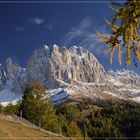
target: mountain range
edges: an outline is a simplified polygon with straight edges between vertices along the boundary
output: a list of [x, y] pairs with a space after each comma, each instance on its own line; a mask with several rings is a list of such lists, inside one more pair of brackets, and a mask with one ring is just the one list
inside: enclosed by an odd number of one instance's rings
[[11, 58], [7, 58], [5, 66], [0, 65], [0, 103], [4, 105], [10, 102], [14, 103], [18, 100], [22, 98], [26, 85], [31, 81], [44, 82], [46, 89], [46, 97], [50, 99], [55, 104], [57, 104], [68, 99], [72, 98], [80, 100], [84, 98], [89, 98], [97, 100], [126, 100], [132, 102], [136, 102], [140, 103], [140, 76], [132, 71], [125, 70], [121, 70], [113, 71], [114, 70], [105, 71], [104, 67], [100, 64], [94, 55], [87, 50], [81, 47], [74, 46], [68, 49], [55, 44], [51, 46], [44, 45], [35, 50], [29, 60], [27, 64], [26, 68], [22, 68], [15, 64]]

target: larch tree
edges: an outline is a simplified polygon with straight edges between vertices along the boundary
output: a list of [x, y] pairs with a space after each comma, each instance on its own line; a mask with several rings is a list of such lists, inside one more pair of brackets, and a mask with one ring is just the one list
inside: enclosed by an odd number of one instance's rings
[[23, 97], [21, 107], [23, 118], [27, 119], [28, 120], [36, 125], [37, 125], [45, 129], [52, 131], [57, 131], [56, 129], [57, 121], [57, 117], [55, 112], [56, 112], [52, 104], [49, 100], [45, 98], [45, 95], [46, 91], [44, 86], [43, 83], [33, 82], [32, 82], [26, 86]]
[[111, 34], [105, 34], [97, 32], [96, 32], [99, 37], [101, 37], [101, 39], [99, 39], [99, 41], [108, 45], [108, 46], [105, 50], [104, 49], [105, 53], [110, 52], [110, 62], [112, 65], [112, 60], [113, 54], [115, 49], [117, 49], [118, 55], [118, 59], [120, 64], [122, 64], [121, 51], [123, 48], [125, 53], [126, 59], [126, 64], [129, 65], [131, 64], [132, 60], [132, 52], [134, 55], [134, 61], [135, 65], [137, 64], [136, 61], [140, 61], [140, 1], [138, 0], [128, 0], [124, 3], [120, 3], [112, 2], [109, 6], [114, 13], [114, 14], [111, 21], [107, 21], [109, 20], [105, 19], [106, 22], [109, 26], [111, 30]]

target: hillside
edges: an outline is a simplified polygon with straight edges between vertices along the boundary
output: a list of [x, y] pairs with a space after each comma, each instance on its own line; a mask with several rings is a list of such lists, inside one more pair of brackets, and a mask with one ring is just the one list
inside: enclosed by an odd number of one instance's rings
[[57, 111], [58, 109], [59, 114], [66, 116], [67, 120], [71, 119], [76, 121], [81, 130], [86, 136], [91, 137], [97, 139], [104, 139], [105, 136], [107, 140], [118, 139], [131, 139], [131, 138], [135, 139], [140, 138], [140, 104], [132, 102], [125, 101], [99, 100], [96, 103], [94, 100], [90, 99], [84, 99], [79, 101], [75, 100], [71, 100], [64, 102], [61, 104], [57, 106]]
[[8, 118], [0, 117], [0, 140], [3, 139], [7, 139], [7, 138], [9, 139], [14, 137], [14, 139], [19, 139], [19, 137], [22, 138], [20, 137], [27, 139], [48, 139], [46, 140], [51, 139], [51, 140], [64, 139], [61, 137], [57, 137], [55, 136], [44, 132], [30, 127], [26, 125], [20, 123], [13, 120], [11, 119], [13, 118]]

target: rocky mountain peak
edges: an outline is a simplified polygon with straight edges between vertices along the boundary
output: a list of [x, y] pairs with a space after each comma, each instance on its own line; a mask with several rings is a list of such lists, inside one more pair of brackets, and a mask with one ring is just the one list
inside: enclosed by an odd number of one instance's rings
[[12, 79], [10, 78], [15, 79], [16, 75], [18, 75], [21, 71], [23, 69], [15, 64], [14, 63], [12, 59], [12, 58], [9, 57], [6, 61], [6, 69], [7, 79]]
[[[122, 99], [134, 101], [139, 101], [140, 97], [140, 76], [139, 76], [133, 72], [128, 71], [124, 70], [120, 71], [109, 71], [106, 73], [102, 65], [98, 61], [94, 55], [87, 50], [81, 47], [77, 46], [73, 46], [69, 48], [59, 46], [55, 44], [51, 46], [43, 45], [34, 51], [27, 64], [27, 68], [22, 68], [16, 65], [11, 58], [8, 58], [6, 62], [6, 66], [5, 70], [0, 64], [0, 91], [1, 97], [5, 98], [5, 94], [8, 90], [13, 93], [17, 93], [21, 97], [25, 88], [27, 83], [31, 81], [43, 82], [50, 93], [56, 89], [57, 92], [55, 92], [56, 96], [53, 96], [54, 100], [53, 101], [55, 102], [67, 97], [76, 98], [86, 97], [96, 99]], [[18, 97], [17, 95], [13, 95], [14, 96]]]
[[17, 71], [17, 67], [16, 66], [13, 62], [12, 58], [9, 57], [6, 61], [6, 68], [7, 78], [9, 79], [14, 77], [15, 74], [16, 76]]
[[6, 81], [6, 74], [4, 69], [0, 63], [0, 91], [2, 89]]
[[59, 81], [63, 81], [67, 83], [75, 81], [82, 82], [89, 82], [87, 83], [93, 82], [97, 83], [102, 81], [105, 74], [104, 68], [103, 67], [94, 56], [93, 54], [92, 54], [87, 50], [81, 47], [74, 46], [68, 49], [64, 47], [59, 47], [59, 46], [55, 44], [50, 48], [46, 45], [45, 45], [34, 52], [29, 61], [27, 68], [33, 80], [38, 81], [43, 81], [47, 82], [51, 80]]

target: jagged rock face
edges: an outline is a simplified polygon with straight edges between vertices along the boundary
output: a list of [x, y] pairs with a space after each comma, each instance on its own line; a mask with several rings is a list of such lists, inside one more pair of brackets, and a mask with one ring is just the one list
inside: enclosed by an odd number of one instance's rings
[[111, 79], [114, 80], [114, 81], [119, 83], [123, 85], [123, 84], [136, 86], [140, 86], [140, 76], [134, 72], [132, 71], [124, 70], [113, 72], [115, 71], [110, 70], [109, 72], [108, 70], [108, 75], [107, 79]]
[[6, 81], [6, 75], [4, 70], [1, 64], [0, 65], [0, 90], [2, 90]]
[[40, 48], [39, 49], [34, 51], [33, 54], [30, 59], [27, 66], [27, 70], [29, 74], [31, 79], [35, 81], [38, 81], [43, 82], [47, 79], [49, 80], [50, 71], [49, 70], [49, 50], [47, 46], [44, 46]]
[[105, 74], [104, 68], [102, 66], [92, 54], [83, 48], [79, 47], [73, 47], [69, 49], [63, 48], [58, 47], [57, 45], [52, 45], [54, 46], [49, 48], [49, 47], [45, 45], [38, 49], [33, 52], [33, 54], [28, 62], [27, 69], [23, 68], [20, 67], [14, 64], [11, 58], [8, 58], [6, 62], [6, 68], [5, 72], [0, 66], [0, 88], [3, 88], [3, 85], [7, 88], [17, 93], [22, 93], [25, 88], [26, 84], [31, 80], [45, 83], [47, 88], [54, 88], [66, 86], [63, 82], [67, 83], [76, 84], [75, 80], [76, 81], [86, 83], [97, 83], [103, 81]]
[[28, 81], [28, 78], [27, 73], [25, 68], [22, 68], [14, 64], [11, 58], [8, 58], [6, 62], [6, 87], [17, 93], [22, 93], [25, 88], [26, 85]]
[[78, 81], [88, 83], [93, 82], [97, 83], [103, 81], [105, 74], [104, 68], [90, 52], [83, 48], [74, 46], [69, 49], [63, 48], [65, 47], [61, 48], [60, 47], [56, 45], [52, 45], [54, 46], [50, 49], [46, 46], [40, 49], [35, 51], [29, 61], [27, 69], [28, 70], [30, 74], [32, 79], [36, 81], [41, 81], [45, 82], [50, 81], [55, 81], [59, 80], [68, 83], [75, 81]]
[[[55, 89], [60, 88], [66, 91], [71, 98], [78, 98], [82, 97], [86, 98], [103, 99], [122, 99], [140, 102], [140, 77], [136, 73], [124, 70], [125, 71], [121, 71], [113, 72], [115, 71], [110, 71], [106, 73], [103, 67], [94, 56], [87, 50], [81, 47], [74, 46], [68, 49], [54, 45], [51, 48], [45, 45], [34, 51], [31, 57], [28, 62], [26, 69], [18, 66], [14, 64], [11, 58], [7, 59], [5, 71], [0, 64], [0, 89], [3, 95], [8, 91], [12, 91], [18, 94], [22, 92], [21, 97], [26, 85], [31, 81], [43, 82], [46, 86], [50, 93], [50, 91]], [[58, 93], [58, 96], [65, 97]]]
[[101, 89], [99, 90], [105, 91], [106, 94], [108, 94], [108, 93], [118, 98], [125, 99], [129, 99], [135, 101], [139, 101], [140, 103], [139, 97], [140, 99], [140, 76], [137, 74], [131, 71], [125, 70], [119, 70], [121, 71], [117, 70], [116, 72], [111, 70], [107, 72], [106, 78], [104, 82], [104, 84], [102, 84], [96, 85], [98, 89]]
[[8, 58], [6, 62], [6, 70], [7, 76], [7, 80], [14, 79], [15, 79], [17, 74], [19, 74], [20, 70], [20, 67], [16, 66], [13, 62], [11, 58]]

